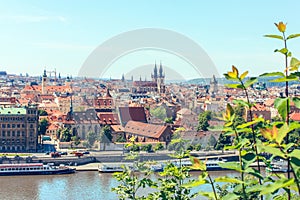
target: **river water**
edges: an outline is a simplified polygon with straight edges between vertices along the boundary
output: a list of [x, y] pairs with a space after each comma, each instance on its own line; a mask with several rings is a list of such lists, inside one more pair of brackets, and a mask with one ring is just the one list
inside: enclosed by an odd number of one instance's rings
[[[16, 176], [0, 177], [0, 199], [7, 200], [78, 200], [93, 200], [97, 199], [102, 200], [114, 200], [118, 199], [115, 193], [111, 192], [111, 188], [117, 186], [118, 182], [113, 178], [111, 174], [100, 174], [97, 172], [93, 172], [76, 172], [75, 174], [63, 175], [32, 176]], [[238, 176], [235, 172], [226, 171], [224, 172], [212, 172], [210, 173], [212, 177], [229, 175], [227, 176]], [[202, 185], [202, 190], [210, 190], [209, 185]], [[200, 172], [193, 172], [191, 177], [197, 178]]]

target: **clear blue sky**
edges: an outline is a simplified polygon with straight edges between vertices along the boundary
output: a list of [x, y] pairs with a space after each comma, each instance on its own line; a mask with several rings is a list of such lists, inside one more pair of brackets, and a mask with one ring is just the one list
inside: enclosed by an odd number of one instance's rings
[[[300, 1], [296, 0], [275, 1], [268, 0], [264, 1], [258, 0], [245, 1], [233, 0], [220, 1], [216, 0], [208, 1], [197, 0], [193, 1], [165, 0], [133, 0], [123, 1], [109, 0], [69, 1], [65, 0], [41, 1], [36, 0], [18, 1], [12, 0], [8, 1], [0, 0], [0, 23], [1, 27], [0, 42], [0, 71], [4, 70], [10, 73], [28, 73], [32, 75], [40, 75], [45, 67], [49, 70], [56, 68], [63, 75], [71, 74], [76, 76], [81, 66], [92, 51], [103, 42], [114, 36], [127, 31], [142, 28], [160, 28], [172, 30], [187, 36], [199, 44], [207, 53], [213, 61], [220, 73], [224, 73], [233, 64], [256, 75], [268, 70], [280, 70], [283, 65], [280, 55], [276, 55], [273, 50], [282, 46], [279, 40], [274, 40], [261, 37], [265, 34], [272, 34], [277, 32], [274, 22], [284, 21], [288, 23], [287, 33], [300, 33]], [[289, 46], [296, 57], [300, 58], [300, 39], [295, 39]], [[128, 55], [127, 59], [123, 58], [119, 63], [125, 65], [131, 59], [135, 59], [134, 55]], [[115, 77], [124, 72], [111, 70], [109, 75]], [[166, 64], [181, 68], [172, 61], [163, 60]], [[197, 78], [190, 74], [186, 78]], [[137, 63], [140, 65], [149, 63]]]

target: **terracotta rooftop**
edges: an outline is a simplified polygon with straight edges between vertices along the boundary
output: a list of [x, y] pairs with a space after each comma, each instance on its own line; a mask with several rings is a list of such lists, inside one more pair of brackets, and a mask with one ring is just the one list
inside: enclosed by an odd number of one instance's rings
[[119, 107], [119, 111], [120, 119], [122, 124], [126, 124], [128, 121], [133, 120], [131, 121], [147, 122], [145, 111], [143, 107]]
[[295, 121], [300, 121], [300, 113], [299, 113], [293, 112], [295, 113], [290, 114], [290, 119], [294, 120]]
[[163, 133], [166, 130], [167, 126], [165, 126], [150, 124], [141, 122], [133, 121], [128, 121], [128, 122], [125, 127], [125, 132], [143, 136], [155, 138], [159, 138]]

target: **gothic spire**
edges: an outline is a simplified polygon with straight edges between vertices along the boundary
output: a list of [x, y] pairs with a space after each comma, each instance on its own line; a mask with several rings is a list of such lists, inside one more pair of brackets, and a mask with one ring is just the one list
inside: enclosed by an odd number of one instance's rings
[[155, 79], [158, 77], [157, 68], [156, 61], [155, 61], [154, 74], [155, 75], [153, 75]]
[[159, 75], [160, 78], [164, 77], [163, 76], [163, 72], [161, 60], [160, 62]]

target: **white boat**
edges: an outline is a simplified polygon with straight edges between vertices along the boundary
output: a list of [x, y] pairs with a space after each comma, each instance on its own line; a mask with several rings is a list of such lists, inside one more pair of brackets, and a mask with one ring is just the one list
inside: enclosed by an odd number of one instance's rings
[[[216, 160], [211, 160], [201, 161], [204, 162], [206, 165], [206, 170], [208, 171], [212, 171], [225, 170], [227, 170], [219, 166], [219, 163], [223, 163], [227, 161], [226, 159], [214, 159]], [[193, 165], [191, 161], [189, 160], [182, 160], [181, 162], [179, 161], [173, 162], [174, 165], [178, 167], [181, 165], [182, 166], [191, 167]], [[195, 169], [190, 169], [193, 170]]]
[[[128, 167], [130, 170], [134, 171], [138, 171], [138, 170], [134, 165], [134, 163], [106, 163], [104, 164], [99, 164], [98, 167], [98, 171], [102, 173], [108, 173], [119, 172], [123, 172], [125, 170], [124, 167]], [[150, 169], [150, 170], [154, 172], [158, 172], [163, 171], [163, 165], [161, 164], [150, 164], [145, 166]]]
[[75, 173], [75, 169], [64, 166], [55, 166], [50, 164], [36, 163], [26, 163], [22, 164], [0, 164], [0, 176], [4, 176], [21, 175], [43, 175], [62, 174], [66, 174]]
[[271, 163], [271, 167], [267, 167], [266, 170], [269, 172], [288, 172], [288, 164], [286, 160], [280, 159], [278, 160], [273, 160]]
[[107, 163], [105, 164], [99, 164], [98, 167], [98, 171], [102, 173], [108, 173], [119, 172], [123, 172], [125, 170], [124, 167], [128, 167], [129, 169], [134, 170], [134, 168], [133, 163]]

